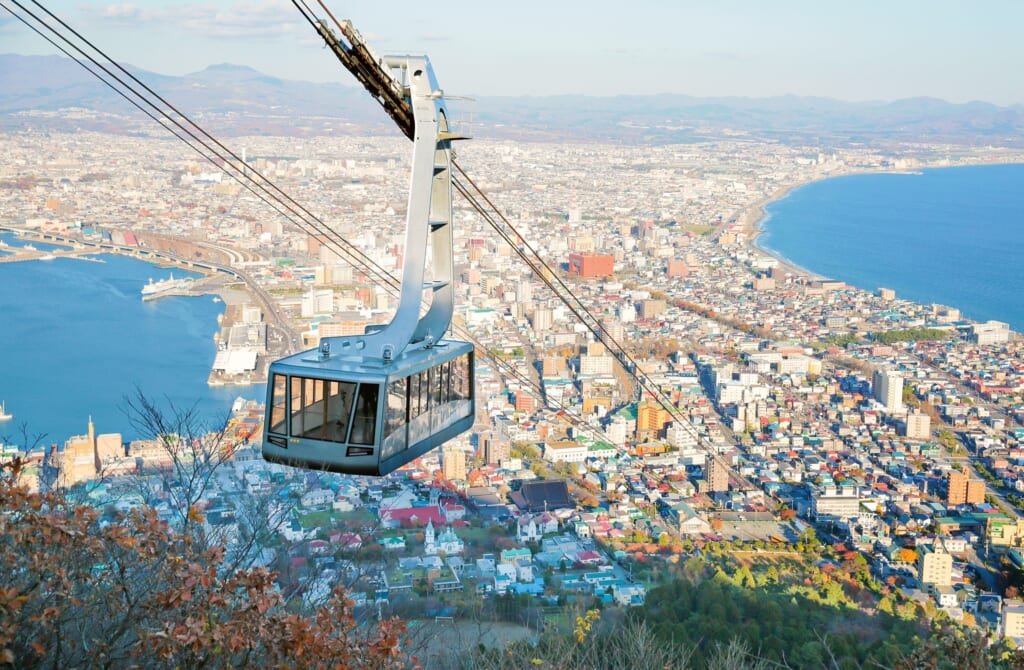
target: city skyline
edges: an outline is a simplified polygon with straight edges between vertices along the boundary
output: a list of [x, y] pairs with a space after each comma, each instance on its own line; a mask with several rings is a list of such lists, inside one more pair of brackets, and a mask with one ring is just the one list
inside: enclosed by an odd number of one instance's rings
[[[984, 14], [951, 2], [865, 3], [844, 7], [795, 1], [769, 7], [740, 1], [724, 3], [635, 3], [625, 13], [607, 3], [547, 5], [519, 3], [514, 12], [492, 5], [455, 2], [445, 12], [427, 11], [412, 3], [349, 7], [339, 2], [328, 5], [338, 18], [349, 18], [380, 53], [429, 53], [449, 95], [647, 95], [671, 93], [702, 97], [804, 95], [859, 101], [928, 96], [955, 102], [982, 100], [1003, 105], [1024, 103], [1024, 76], [1013, 66], [1024, 58], [1011, 30], [1024, 19], [1024, 7], [1008, 2], [989, 3]], [[237, 2], [227, 6], [206, 2], [177, 5], [164, 2], [117, 3], [61, 0], [44, 5], [118, 60], [159, 74], [183, 75], [225, 62], [252, 67], [273, 77], [353, 85], [292, 4], [282, 0]], [[4, 53], [54, 54], [52, 47], [6, 12], [0, 19], [0, 39]]]
[[[159, 85], [204, 102], [225, 99], [249, 107], [193, 117], [233, 132], [227, 146], [175, 141], [144, 119], [88, 106], [35, 103], [66, 87], [56, 75], [75, 66], [36, 59], [1, 73], [12, 76], [0, 145], [0, 305], [8, 317], [0, 338], [6, 361], [0, 395], [17, 418], [0, 433], [0, 457], [21, 480], [0, 476], [12, 520], [20, 509], [70, 509], [63, 500], [86, 501], [75, 512], [76, 589], [92, 594], [49, 620], [113, 623], [130, 639], [187, 627], [194, 609], [171, 607], [186, 623], [162, 615], [167, 593], [197, 593], [181, 602], [216, 602], [196, 580], [170, 587], [152, 563], [152, 532], [172, 563], [230, 582], [254, 565], [276, 599], [256, 618], [324, 616], [323, 599], [342, 588], [353, 616], [439, 624], [490, 620], [523, 628], [521, 613], [590, 606], [579, 627], [602, 621], [600, 650], [640, 629], [619, 626], [627, 612], [699, 649], [738, 635], [774, 663], [893, 667], [921, 644], [914, 633], [950, 622], [1003, 658], [1024, 643], [1024, 608], [1018, 572], [1024, 536], [1024, 341], [1008, 321], [976, 319], [986, 297], [1012, 308], [1024, 174], [1018, 110], [997, 110], [982, 142], [948, 143], [949, 116], [903, 140], [871, 121], [834, 140], [810, 127], [811, 98], [763, 106], [798, 108], [791, 136], [775, 121], [759, 137], [733, 124], [692, 126], [669, 143], [654, 143], [640, 119], [657, 100], [554, 98], [537, 106], [578, 108], [578, 119], [625, 104], [627, 120], [569, 142], [540, 126], [527, 101], [502, 99], [518, 134], [459, 143], [459, 178], [446, 162], [452, 133], [423, 135], [422, 105], [436, 98], [433, 89], [418, 93], [413, 161], [406, 140], [333, 117], [299, 116], [324, 104], [240, 70]], [[366, 377], [347, 402], [320, 378], [334, 362], [375, 375], [410, 351], [334, 346], [331, 338], [381, 332], [411, 293], [410, 282], [453, 310], [452, 338], [427, 356], [466, 356], [453, 367], [421, 369], [412, 382]], [[815, 261], [801, 270], [796, 256], [758, 236], [784, 223], [780, 200], [792, 204], [821, 186], [879, 180], [862, 196], [805, 199]], [[28, 612], [11, 634], [30, 661], [51, 649], [31, 613], [52, 606], [46, 560], [13, 568]], [[308, 458], [316, 441], [331, 447], [323, 452], [414, 460], [387, 480], [342, 476], [333, 457]], [[433, 239], [429, 276], [409, 280], [426, 245], [406, 228], [452, 233], [451, 245]], [[960, 287], [976, 272], [984, 290], [960, 301], [933, 292], [948, 274]], [[845, 268], [907, 268], [910, 282], [849, 279]], [[67, 514], [28, 527], [43, 538], [67, 537]], [[816, 627], [861, 631], [862, 646], [838, 636], [835, 656]], [[878, 207], [848, 221], [849, 239], [827, 229], [861, 201]], [[828, 241], [844, 241], [836, 274], [818, 271]], [[465, 433], [425, 441], [456, 409]], [[544, 640], [564, 638], [575, 659], [584, 640], [553, 624]], [[960, 176], [960, 186], [981, 184], [962, 208], [945, 176]], [[447, 201], [445, 173], [479, 213]], [[498, 658], [468, 636], [459, 658]], [[933, 103], [895, 104], [913, 125]], [[26, 546], [24, 524], [8, 524], [7, 545]], [[97, 619], [95, 603], [142, 603]], [[172, 265], [179, 281], [154, 281], [152, 264]], [[901, 210], [881, 182], [899, 184], [911, 205]], [[143, 646], [124, 665], [145, 664], [160, 653]], [[916, 270], [914, 262], [946, 252], [937, 270]], [[421, 208], [420, 183], [446, 202]], [[174, 546], [223, 549], [179, 558]], [[401, 271], [405, 291], [392, 291], [387, 274]], [[199, 614], [230, 628], [238, 616]], [[736, 611], [761, 624], [735, 627]]]

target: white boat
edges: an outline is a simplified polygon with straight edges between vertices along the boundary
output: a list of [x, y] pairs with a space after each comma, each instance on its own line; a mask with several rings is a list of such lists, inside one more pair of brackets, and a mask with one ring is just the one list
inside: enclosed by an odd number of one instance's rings
[[158, 297], [162, 294], [179, 290], [187, 289], [195, 280], [190, 277], [175, 279], [172, 273], [169, 279], [154, 281], [151, 277], [147, 284], [142, 288], [141, 292], [144, 300]]
[[47, 254], [39, 258], [39, 260], [46, 261], [50, 261], [56, 259], [56, 256], [53, 254]]
[[14, 415], [9, 413], [6, 411], [4, 402], [0, 401], [0, 421], [6, 421], [12, 419]]

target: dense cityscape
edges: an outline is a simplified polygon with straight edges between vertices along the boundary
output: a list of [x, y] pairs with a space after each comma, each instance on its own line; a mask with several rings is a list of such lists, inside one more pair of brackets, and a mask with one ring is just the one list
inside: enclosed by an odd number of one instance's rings
[[[648, 594], [696, 558], [711, 562], [742, 588], [759, 588], [786, 570], [853, 574], [870, 588], [862, 607], [890, 613], [903, 609], [1024, 642], [1023, 580], [1024, 504], [1024, 347], [1005, 322], [970, 322], [955, 305], [916, 305], [883, 286], [871, 292], [789, 266], [754, 246], [764, 205], [798, 184], [844, 174], [1021, 161], [1024, 156], [995, 150], [916, 144], [879, 149], [782, 145], [738, 139], [653, 147], [475, 141], [460, 145], [457, 157], [515, 226], [634, 358], [645, 379], [672, 400], [673, 413], [622, 370], [615, 358], [461, 201], [455, 202], [457, 320], [478, 342], [474, 430], [383, 479], [308, 472], [267, 463], [259, 457], [263, 405], [239, 402], [223, 430], [203, 435], [179, 415], [175, 440], [160, 431], [125, 444], [118, 432], [85, 434], [43, 444], [18, 444], [6, 426], [6, 457], [31, 449], [23, 478], [33, 489], [77, 491], [109, 521], [148, 505], [169, 525], [198, 522], [240, 564], [269, 567], [287, 599], [314, 606], [343, 583], [357, 607], [414, 620], [458, 620], [489, 603], [515, 603], [504, 619], [530, 637], [574, 607], [642, 607]], [[264, 384], [270, 359], [390, 320], [395, 298], [337, 255], [324, 239], [304, 233], [178, 143], [144, 129], [133, 135], [41, 131], [0, 135], [0, 228], [18, 233], [2, 262], [43, 262], [52, 256], [122, 252], [203, 272], [205, 277], [169, 288], [168, 295], [218, 295], [225, 303], [210, 384]], [[278, 184], [389, 272], [401, 269], [408, 155], [405, 139], [338, 135], [330, 138], [246, 137], [236, 143], [248, 166]], [[32, 251], [32, 242], [65, 244], [54, 252]], [[204, 473], [199, 488], [186, 483], [183, 471]], [[508, 363], [541, 388], [503, 373]], [[136, 409], [151, 419], [156, 411], [142, 399]]]

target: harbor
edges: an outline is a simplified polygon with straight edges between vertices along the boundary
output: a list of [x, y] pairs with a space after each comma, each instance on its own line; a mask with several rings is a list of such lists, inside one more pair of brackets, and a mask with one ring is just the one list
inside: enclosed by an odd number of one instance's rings
[[[143, 302], [139, 289], [152, 277], [167, 276], [149, 263], [118, 255], [107, 255], [103, 264], [64, 262], [19, 263], [3, 266], [0, 297], [6, 316], [3, 338], [5, 368], [0, 383], [0, 398], [10, 419], [0, 424], [0, 441], [31, 445], [36, 434], [44, 434], [43, 443], [61, 442], [71, 435], [80, 434], [90, 414], [101, 432], [118, 430], [131, 440], [139, 436], [125, 422], [125, 399], [140, 392], [169, 413], [171, 406], [194, 412], [200, 421], [219, 419], [238, 397], [261, 400], [265, 392], [254, 376], [247, 380], [258, 385], [208, 385], [219, 348], [213, 337], [219, 332], [226, 301], [217, 303], [210, 294], [194, 300], [172, 299]], [[225, 276], [209, 286], [231, 300], [246, 301], [246, 290], [227, 286], [232, 281]], [[27, 427], [28, 439], [22, 438], [22, 426]]]
[[[147, 233], [112, 235], [95, 239], [4, 225], [0, 229], [17, 235], [18, 244], [4, 244], [0, 250], [11, 255], [0, 255], [0, 260], [44, 261], [65, 256], [105, 263], [86, 254], [104, 253], [136, 258], [164, 269], [184, 270], [200, 276], [171, 275], [162, 279], [150, 274], [137, 294], [142, 302], [151, 302], [161, 298], [210, 296], [213, 304], [224, 304], [224, 312], [218, 316], [218, 330], [214, 337], [217, 349], [207, 377], [207, 384], [212, 387], [257, 385], [265, 383], [269, 359], [293, 353], [290, 348], [297, 338], [268, 295], [245, 270], [233, 268], [258, 262], [259, 258], [245, 252], [167, 235]], [[35, 248], [34, 244], [48, 247], [44, 250]]]

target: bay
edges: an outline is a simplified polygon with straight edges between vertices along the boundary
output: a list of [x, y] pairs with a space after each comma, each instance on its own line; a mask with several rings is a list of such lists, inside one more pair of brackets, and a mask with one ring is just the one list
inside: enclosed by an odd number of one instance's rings
[[[212, 301], [212, 296], [163, 298], [143, 303], [140, 291], [148, 280], [192, 275], [183, 271], [162, 269], [143, 261], [115, 255], [101, 255], [102, 263], [65, 259], [0, 264], [0, 399], [15, 418], [0, 424], [0, 440], [23, 446], [21, 435], [23, 424], [30, 435], [45, 433], [44, 443], [63, 443], [68, 437], [86, 433], [90, 415], [98, 433], [121, 433], [126, 441], [141, 437], [129, 419], [125, 399], [140, 390], [163, 410], [195, 408], [203, 421], [214, 422], [225, 417], [236, 397], [263, 400], [263, 387], [209, 387], [206, 382], [217, 350], [213, 339], [224, 304]], [[0, 239], [13, 246], [26, 244], [22, 239], [6, 233]], [[40, 251], [54, 247], [32, 242]]]
[[965, 317], [981, 321], [992, 319], [1008, 322], [1017, 333], [1024, 329], [1024, 164], [927, 169], [915, 174], [884, 173], [851, 175], [808, 184], [791, 191], [787, 196], [767, 206], [758, 246], [816, 274], [826, 276], [868, 290], [884, 287], [895, 289], [897, 296], [925, 304], [935, 303], [959, 308]]

